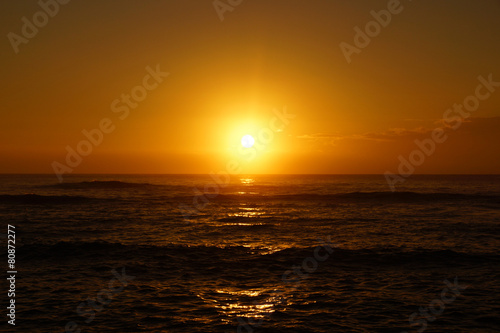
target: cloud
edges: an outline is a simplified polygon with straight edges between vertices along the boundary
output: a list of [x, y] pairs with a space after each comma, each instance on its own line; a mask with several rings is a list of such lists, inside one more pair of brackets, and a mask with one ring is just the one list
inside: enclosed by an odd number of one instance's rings
[[297, 136], [297, 139], [303, 140], [309, 142], [310, 142], [321, 145], [332, 146], [334, 146], [338, 143], [336, 142], [345, 138], [345, 136], [340, 135], [336, 134], [320, 133], [314, 133], [312, 134], [306, 134]]
[[398, 128], [391, 129], [383, 132], [377, 132], [367, 133], [360, 135], [354, 137], [365, 140], [382, 141], [394, 141], [404, 139], [412, 139], [430, 133], [433, 129], [428, 129], [421, 127], [412, 129]]
[[346, 140], [361, 140], [382, 142], [411, 141], [430, 135], [435, 128], [442, 128], [448, 131], [466, 134], [484, 135], [489, 136], [499, 133], [500, 123], [500, 117], [477, 117], [473, 118], [464, 119], [461, 126], [457, 130], [453, 130], [449, 124], [442, 119], [434, 122], [436, 126], [432, 128], [420, 127], [411, 129], [403, 128], [395, 128], [380, 132], [371, 132], [360, 134], [354, 134], [346, 135], [323, 133], [306, 134], [298, 136], [296, 138], [326, 145], [336, 145], [339, 141]]
[[327, 139], [333, 139], [342, 138], [342, 136], [333, 134], [321, 133], [315, 133], [313, 134], [308, 134], [297, 136], [298, 139], [314, 140]]
[[331, 142], [335, 143], [341, 140], [359, 140], [382, 141], [395, 141], [405, 137], [409, 138], [413, 137], [418, 134], [419, 135], [425, 134], [431, 131], [423, 128], [409, 129], [399, 128], [395, 128], [382, 132], [372, 132], [361, 134], [357, 134], [345, 135], [322, 133], [306, 134], [298, 136], [296, 138], [309, 141], [322, 143]]

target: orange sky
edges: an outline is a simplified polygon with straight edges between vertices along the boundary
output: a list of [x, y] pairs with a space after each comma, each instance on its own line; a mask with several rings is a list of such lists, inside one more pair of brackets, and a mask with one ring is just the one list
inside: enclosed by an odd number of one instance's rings
[[[243, 173], [397, 173], [400, 155], [406, 158], [417, 148], [414, 140], [430, 139], [433, 128], [445, 126], [448, 138], [416, 168], [416, 173], [497, 173], [500, 169], [500, 89], [491, 92], [456, 130], [441, 121], [446, 110], [475, 93], [481, 76], [500, 83], [500, 1], [490, 0], [474, 1], [401, 1], [400, 12], [391, 16], [391, 21], [347, 62], [339, 45], [343, 42], [353, 45], [356, 25], [364, 30], [366, 24], [374, 19], [370, 12], [388, 9], [388, 1], [244, 0], [220, 18], [211, 0], [153, 1], [72, 1], [59, 7], [59, 11], [26, 42], [13, 47], [8, 34], [22, 35], [23, 17], [31, 21], [40, 8], [36, 1], [1, 2], [0, 7], [0, 26], [5, 37], [0, 45], [2, 106], [0, 125], [0, 173], [53, 173], [54, 161], [76, 173], [207, 173], [225, 170], [229, 161], [237, 161]], [[104, 118], [111, 122], [90, 153], [72, 167], [66, 161], [66, 146], [75, 149], [86, 138], [81, 131], [97, 129]], [[244, 134], [252, 134], [261, 146], [253, 152], [243, 151], [239, 141]], [[284, 109], [296, 117], [275, 123], [281, 127], [269, 137], [270, 122]], [[126, 105], [121, 95], [132, 93], [144, 100]], [[267, 142], [259, 142], [259, 132]]]

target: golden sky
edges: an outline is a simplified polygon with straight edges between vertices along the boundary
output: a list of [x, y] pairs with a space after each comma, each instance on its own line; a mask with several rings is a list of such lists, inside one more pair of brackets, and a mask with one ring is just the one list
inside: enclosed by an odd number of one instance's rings
[[[3, 1], [0, 5], [0, 24], [4, 39], [0, 45], [2, 102], [0, 124], [0, 173], [54, 173], [54, 161], [76, 173], [217, 173], [236, 161], [242, 173], [372, 173], [397, 172], [401, 156], [408, 159], [417, 146], [415, 140], [428, 142], [434, 128], [444, 128], [447, 140], [438, 143], [422, 164], [415, 167], [415, 173], [497, 173], [500, 169], [500, 88], [491, 83], [500, 81], [500, 1], [430, 0], [409, 1], [281, 0], [220, 0], [218, 10], [212, 0], [153, 1], [145, 0], [70, 1], [66, 4], [43, 0], [53, 17], [36, 13], [43, 10], [37, 1]], [[372, 11], [390, 14], [390, 22], [372, 24], [368, 43], [346, 58], [340, 43], [356, 47], [355, 26], [364, 32], [367, 24], [375, 19]], [[476, 94], [478, 89], [482, 97], [476, 109], [463, 118], [460, 128], [453, 128], [457, 121], [443, 121], [447, 110]], [[67, 148], [89, 152], [83, 130], [95, 133], [98, 128], [103, 138], [96, 134], [89, 153], [71, 166], [67, 162]], [[246, 150], [241, 147], [240, 138], [246, 134], [252, 135], [258, 145]], [[23, 25], [36, 19], [40, 25], [36, 33]], [[480, 78], [490, 82], [488, 88]]]

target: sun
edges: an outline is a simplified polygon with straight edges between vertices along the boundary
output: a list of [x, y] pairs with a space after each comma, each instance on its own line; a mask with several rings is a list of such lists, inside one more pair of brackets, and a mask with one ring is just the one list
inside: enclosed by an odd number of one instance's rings
[[244, 148], [250, 148], [254, 145], [255, 141], [253, 137], [252, 136], [247, 134], [248, 135], [244, 135], [241, 140], [241, 143]]

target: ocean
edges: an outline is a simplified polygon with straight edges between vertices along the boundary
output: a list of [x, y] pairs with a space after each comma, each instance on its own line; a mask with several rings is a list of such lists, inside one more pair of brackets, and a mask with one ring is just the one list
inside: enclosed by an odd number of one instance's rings
[[382, 175], [251, 175], [226, 177], [217, 175], [68, 175], [61, 184], [54, 175], [0, 175], [1, 248], [7, 272], [7, 225], [15, 226], [15, 326], [9, 323], [9, 274], [4, 272], [2, 301], [4, 314], [1, 332], [399, 332], [500, 332], [500, 176], [472, 175], [413, 175], [392, 192]]

